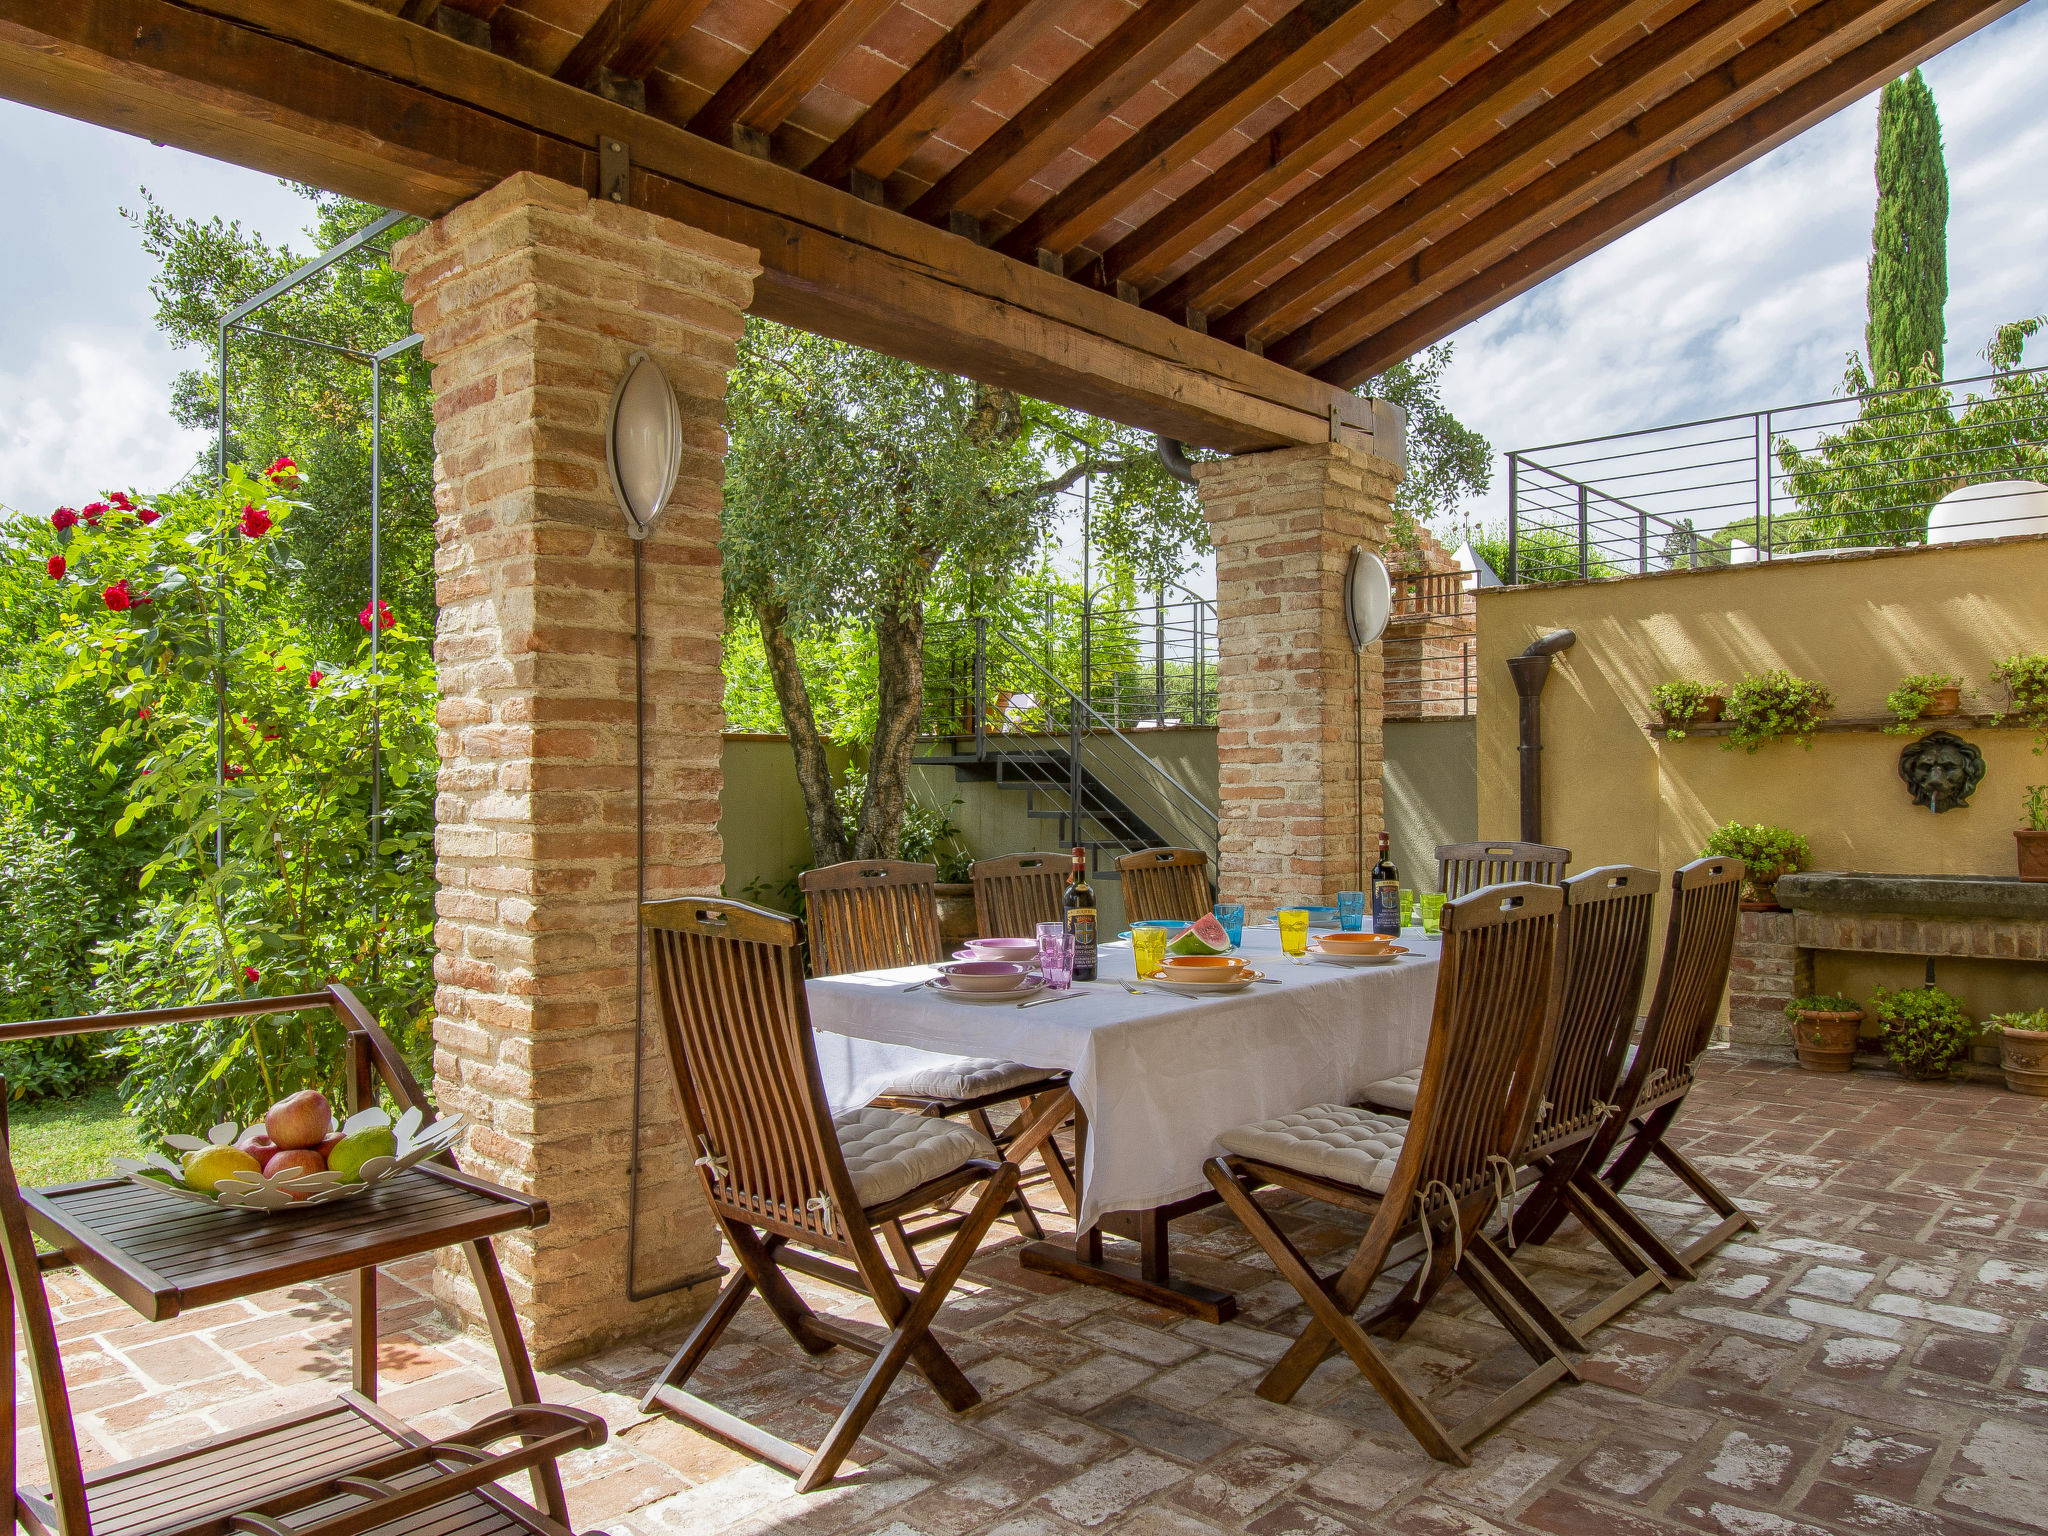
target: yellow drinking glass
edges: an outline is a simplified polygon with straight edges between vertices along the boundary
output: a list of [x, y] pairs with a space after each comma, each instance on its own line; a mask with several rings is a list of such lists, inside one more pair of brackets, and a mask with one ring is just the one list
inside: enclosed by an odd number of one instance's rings
[[1283, 909], [1276, 913], [1282, 948], [1288, 956], [1299, 957], [1305, 954], [1309, 914], [1304, 909]]
[[1132, 928], [1132, 943], [1137, 978], [1144, 979], [1160, 969], [1164, 962], [1168, 933], [1165, 928], [1140, 924]]
[[1446, 900], [1444, 893], [1422, 893], [1420, 897], [1421, 925], [1426, 935], [1435, 936], [1440, 933], [1441, 916]]

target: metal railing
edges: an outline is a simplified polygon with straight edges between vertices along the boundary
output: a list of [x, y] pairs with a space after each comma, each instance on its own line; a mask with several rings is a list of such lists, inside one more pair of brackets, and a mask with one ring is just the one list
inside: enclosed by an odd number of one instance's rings
[[1397, 721], [1467, 717], [1476, 714], [1476, 582], [1471, 571], [1395, 574], [1390, 624], [1382, 645], [1384, 718]]
[[2014, 369], [1941, 384], [1889, 390], [1509, 452], [1509, 525], [1502, 579], [1510, 584], [1575, 580], [2048, 531], [2048, 495], [2027, 482], [2048, 479], [2048, 369]]

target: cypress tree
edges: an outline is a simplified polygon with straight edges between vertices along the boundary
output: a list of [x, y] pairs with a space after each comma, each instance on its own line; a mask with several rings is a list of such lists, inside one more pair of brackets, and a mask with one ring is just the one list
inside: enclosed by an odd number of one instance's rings
[[1946, 228], [1949, 197], [1939, 121], [1933, 95], [1917, 69], [1884, 87], [1881, 98], [1875, 170], [1878, 192], [1868, 283], [1867, 347], [1872, 379], [1879, 387], [1904, 380], [1929, 353], [1937, 376], [1942, 372], [1945, 333], [1944, 308], [1947, 295]]

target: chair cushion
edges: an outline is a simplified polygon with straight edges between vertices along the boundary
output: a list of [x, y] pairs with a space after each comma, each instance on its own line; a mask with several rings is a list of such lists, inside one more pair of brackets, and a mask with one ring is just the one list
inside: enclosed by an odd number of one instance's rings
[[963, 1100], [983, 1097], [1042, 1080], [1049, 1075], [1048, 1070], [1006, 1060], [956, 1057], [939, 1064], [912, 1071], [890, 1082], [882, 1091], [885, 1095]]
[[1387, 1189], [1403, 1146], [1407, 1121], [1337, 1104], [1325, 1104], [1227, 1131], [1216, 1139], [1227, 1151], [1322, 1178], [1347, 1183], [1375, 1194]]
[[1375, 1082], [1366, 1089], [1363, 1096], [1366, 1103], [1376, 1108], [1412, 1114], [1419, 1090], [1422, 1068], [1417, 1066], [1395, 1076]]
[[978, 1130], [956, 1121], [866, 1106], [836, 1114], [833, 1120], [856, 1194], [864, 1206], [882, 1205], [933, 1179], [939, 1178], [975, 1158], [996, 1159], [996, 1149]]

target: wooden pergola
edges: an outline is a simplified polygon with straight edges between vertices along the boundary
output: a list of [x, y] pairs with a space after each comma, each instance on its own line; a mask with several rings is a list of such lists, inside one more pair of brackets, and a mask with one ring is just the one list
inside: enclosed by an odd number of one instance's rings
[[26, 102], [423, 215], [435, 215], [522, 170], [596, 190], [611, 142], [632, 204], [759, 249], [765, 269], [753, 307], [767, 316], [1231, 451], [1329, 439], [1330, 419], [1370, 427], [1349, 389], [1599, 247], [2020, 3], [2013, 0], [1104, 0], [614, 0], [0, 0], [0, 92]]

